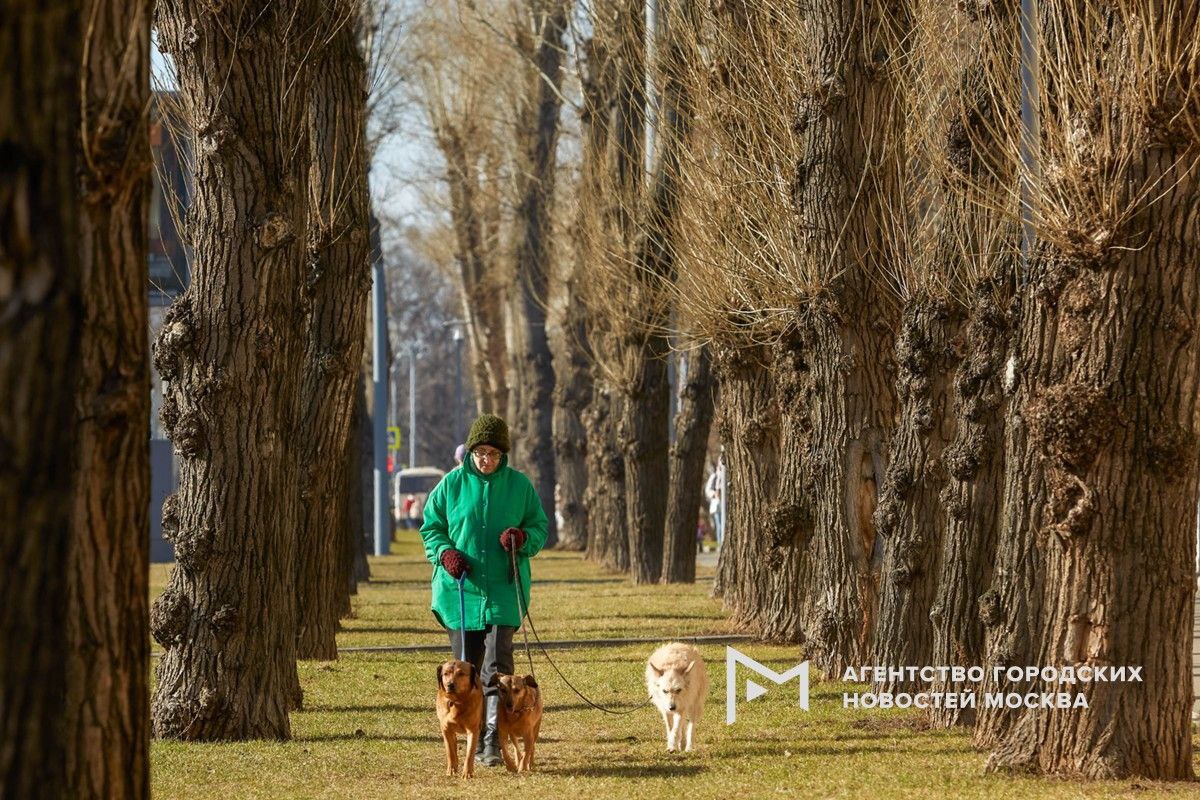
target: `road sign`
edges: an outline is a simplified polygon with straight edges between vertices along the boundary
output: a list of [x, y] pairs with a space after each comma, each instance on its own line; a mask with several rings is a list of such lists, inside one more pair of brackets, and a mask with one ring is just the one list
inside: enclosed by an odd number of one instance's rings
[[397, 426], [389, 426], [387, 429], [388, 449], [393, 451], [401, 448], [401, 429]]

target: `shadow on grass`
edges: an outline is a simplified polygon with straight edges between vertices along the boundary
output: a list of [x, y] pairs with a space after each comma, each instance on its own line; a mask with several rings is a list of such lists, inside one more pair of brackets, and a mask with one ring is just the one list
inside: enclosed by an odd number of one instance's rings
[[339, 705], [309, 707], [298, 713], [431, 713], [435, 713], [434, 700], [432, 695], [428, 704], [414, 706], [398, 704], [358, 705], [343, 706]]
[[347, 634], [364, 633], [391, 633], [414, 634], [426, 634], [437, 633], [431, 627], [409, 626], [382, 626], [360, 627], [355, 626], [353, 627], [344, 627], [338, 632]]
[[[753, 756], [783, 755], [785, 749], [793, 756], [825, 756], [842, 757], [866, 754], [895, 754], [903, 752], [916, 754], [918, 750], [902, 743], [892, 747], [875, 744], [860, 744], [853, 742], [845, 742], [845, 747], [839, 747], [834, 743], [828, 745], [808, 742], [769, 740], [760, 743], [740, 742], [734, 745], [720, 748], [717, 752], [721, 757], [734, 759]], [[973, 752], [969, 746], [961, 745], [948, 745], [935, 747], [921, 746], [919, 752], [921, 756], [942, 755], [959, 755]]]
[[614, 584], [626, 583], [628, 579], [619, 577], [605, 578], [563, 578], [543, 579], [534, 577], [533, 582], [534, 586], [546, 584]]
[[394, 735], [343, 733], [340, 734], [325, 734], [297, 737], [293, 738], [293, 742], [310, 742], [363, 741], [390, 742], [401, 742], [408, 741], [415, 742], [440, 743], [444, 740], [436, 734], [420, 735], [398, 734]]
[[580, 777], [616, 777], [635, 778], [658, 777], [687, 777], [696, 776], [708, 771], [707, 766], [692, 764], [636, 763], [623, 762], [618, 764], [582, 767], [563, 767], [539, 768], [538, 771], [545, 774]]
[[[547, 703], [545, 706], [545, 712], [558, 711], [590, 710], [599, 711], [592, 706], [586, 703], [580, 702], [572, 703]], [[628, 711], [641, 703], [615, 702], [607, 702], [596, 700], [597, 704], [614, 711]], [[645, 707], [650, 708], [649, 704]]]

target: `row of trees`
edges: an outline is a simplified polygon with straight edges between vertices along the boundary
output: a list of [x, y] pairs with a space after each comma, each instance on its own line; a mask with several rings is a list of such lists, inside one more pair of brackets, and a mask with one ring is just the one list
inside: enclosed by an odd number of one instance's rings
[[[360, 380], [370, 273], [366, 42], [374, 30], [371, 9], [356, 0], [290, 3], [254, 0], [218, 4], [169, 0], [153, 8], [158, 45], [176, 70], [178, 113], [190, 143], [191, 203], [180, 229], [194, 255], [191, 284], [166, 313], [152, 357], [167, 386], [161, 417], [179, 459], [179, 491], [163, 504], [163, 532], [173, 542], [178, 563], [162, 596], [148, 609], [149, 403], [147, 321], [151, 2], [7, 2], [0, 25], [0, 277], [0, 547], [7, 568], [0, 599], [0, 797], [147, 797], [149, 735], [186, 739], [287, 738], [288, 712], [302, 704], [295, 659], [336, 657], [334, 634], [362, 571], [359, 439], [364, 401]], [[150, 633], [163, 648], [151, 703], [148, 684]]]
[[[559, 0], [501, 0], [431, 10], [415, 73], [433, 137], [444, 158], [445, 203], [482, 406], [508, 411], [530, 443], [544, 446], [545, 398], [553, 398], [563, 544], [640, 582], [687, 580], [714, 381], [720, 393], [716, 421], [730, 471], [729, 523], [714, 590], [736, 621], [770, 639], [795, 642], [831, 677], [854, 665], [1143, 665], [1143, 682], [1083, 685], [1088, 710], [937, 709], [936, 725], [972, 725], [992, 767], [1094, 776], [1190, 777], [1189, 674], [1197, 498], [1197, 236], [1200, 231], [1197, 3], [1150, 0], [1044, 3], [1029, 17], [1016, 4], [822, 1], [799, 8], [778, 2], [659, 0], [649, 29], [641, 0], [595, 0], [576, 9]], [[1056, 691], [1057, 684], [994, 682], [882, 681], [879, 691]], [[689, 361], [674, 448], [668, 448], [667, 354], [681, 345]], [[541, 319], [530, 294], [546, 306], [554, 384], [519, 336]]]

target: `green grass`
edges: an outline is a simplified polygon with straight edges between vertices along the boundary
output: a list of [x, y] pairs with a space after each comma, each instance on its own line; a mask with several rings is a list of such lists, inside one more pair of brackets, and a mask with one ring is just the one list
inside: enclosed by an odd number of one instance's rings
[[[802, 797], [823, 798], [1023, 798], [1198, 797], [1197, 785], [1131, 781], [1087, 783], [983, 774], [983, 755], [972, 750], [965, 733], [921, 730], [912, 712], [842, 710], [843, 683], [814, 684], [810, 712], [800, 711], [783, 688], [739, 707], [737, 724], [724, 725], [725, 672], [723, 644], [702, 647], [712, 686], [695, 753], [667, 753], [661, 720], [650, 706], [618, 717], [592, 710], [569, 689], [535, 648], [534, 664], [547, 706], [534, 774], [515, 777], [501, 768], [480, 768], [473, 783], [444, 776], [444, 754], [433, 709], [435, 667], [445, 656], [432, 654], [347, 654], [334, 663], [302, 663], [300, 670], [307, 708], [292, 715], [294, 740], [284, 743], [189, 744], [156, 741], [152, 747], [153, 794], [170, 800], [265, 798], [467, 798], [512, 796], [577, 800], [600, 797], [677, 799]], [[711, 599], [712, 569], [700, 568], [696, 586], [636, 587], [569, 554], [545, 552], [535, 560], [532, 617], [542, 639], [628, 636], [661, 638], [727, 632], [718, 601]], [[429, 570], [413, 533], [405, 533], [389, 557], [372, 560], [372, 579], [355, 599], [355, 614], [338, 638], [343, 646], [446, 642], [429, 611]], [[595, 701], [616, 708], [631, 708], [646, 699], [642, 675], [650, 646], [554, 650], [550, 655], [569, 680]], [[752, 644], [740, 649], [780, 671], [802, 658], [797, 648]], [[168, 570], [156, 566], [152, 575], [153, 592], [161, 591]], [[528, 662], [518, 644], [517, 669]]]

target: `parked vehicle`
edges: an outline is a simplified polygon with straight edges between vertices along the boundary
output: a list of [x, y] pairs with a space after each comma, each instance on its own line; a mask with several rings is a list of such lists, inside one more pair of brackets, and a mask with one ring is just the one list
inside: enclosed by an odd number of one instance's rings
[[[393, 507], [398, 525], [405, 528], [419, 529], [421, 522], [421, 515], [427, 495], [445, 475], [444, 471], [435, 467], [416, 467], [399, 470], [394, 479], [394, 498]], [[408, 502], [411, 496], [412, 502]]]

